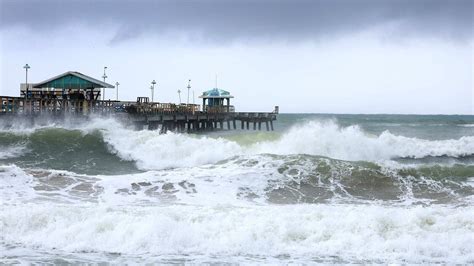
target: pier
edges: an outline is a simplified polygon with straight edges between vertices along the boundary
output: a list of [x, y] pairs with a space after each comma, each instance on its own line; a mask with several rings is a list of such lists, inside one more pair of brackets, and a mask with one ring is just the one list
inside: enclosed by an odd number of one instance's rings
[[12, 122], [16, 119], [27, 119], [32, 121], [44, 119], [62, 120], [70, 118], [88, 118], [93, 116], [108, 117], [113, 117], [124, 122], [133, 124], [137, 129], [159, 130], [162, 134], [168, 131], [183, 132], [192, 132], [222, 130], [274, 130], [273, 122], [277, 119], [278, 107], [271, 112], [236, 112], [234, 106], [230, 105], [230, 99], [234, 97], [226, 91], [215, 88], [204, 92], [200, 97], [203, 102], [202, 106], [195, 104], [181, 104], [150, 102], [148, 97], [137, 97], [137, 101], [100, 100], [101, 88], [113, 88], [113, 86], [77, 72], [68, 72], [37, 84], [22, 84], [20, 91], [22, 97], [0, 96], [0, 118]]

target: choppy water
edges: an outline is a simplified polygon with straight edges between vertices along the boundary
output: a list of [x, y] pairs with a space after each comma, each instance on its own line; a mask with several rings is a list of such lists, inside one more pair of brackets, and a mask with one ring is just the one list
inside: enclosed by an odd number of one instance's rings
[[474, 116], [326, 115], [282, 115], [278, 119], [275, 132], [227, 131], [196, 135], [174, 134], [159, 135], [157, 131], [134, 131], [110, 119], [97, 119], [81, 124], [28, 127], [17, 125], [10, 127], [0, 124], [0, 257], [3, 262], [42, 263], [89, 262], [141, 263], [148, 262], [171, 263], [308, 263], [312, 262], [361, 263], [474, 263]]

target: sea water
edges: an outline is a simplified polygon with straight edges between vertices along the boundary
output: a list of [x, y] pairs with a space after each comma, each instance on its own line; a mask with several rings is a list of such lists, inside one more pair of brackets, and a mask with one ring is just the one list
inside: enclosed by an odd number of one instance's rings
[[112, 119], [96, 118], [77, 124], [68, 123], [30, 127], [0, 123], [0, 260], [4, 263], [254, 263], [263, 264], [308, 263], [474, 263], [474, 116], [358, 115], [280, 114], [274, 132], [238, 130], [193, 134], [168, 133], [160, 135], [158, 131], [135, 131]]

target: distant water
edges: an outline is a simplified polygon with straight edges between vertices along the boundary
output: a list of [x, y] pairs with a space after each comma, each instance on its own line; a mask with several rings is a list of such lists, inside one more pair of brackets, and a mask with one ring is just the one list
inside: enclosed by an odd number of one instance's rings
[[280, 114], [274, 132], [258, 131], [224, 131], [201, 134], [160, 134], [156, 131], [134, 131], [111, 119], [94, 119], [86, 123], [29, 127], [22, 125], [7, 126], [0, 121], [0, 260], [4, 263], [237, 263], [463, 263], [474, 264], [474, 116], [359, 115]]

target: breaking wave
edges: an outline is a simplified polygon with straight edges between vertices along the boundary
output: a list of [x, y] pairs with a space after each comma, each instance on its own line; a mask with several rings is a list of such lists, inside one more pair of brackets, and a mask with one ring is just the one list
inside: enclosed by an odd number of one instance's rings
[[[170, 133], [161, 135], [156, 131], [133, 131], [112, 120], [94, 121], [85, 127], [69, 128], [40, 128], [29, 133], [1, 132], [2, 140], [7, 135], [9, 144], [0, 142], [7, 147], [1, 151], [2, 159], [24, 156], [24, 160], [41, 166], [41, 162], [49, 164], [58, 164], [59, 169], [78, 171], [82, 168], [91, 169], [103, 166], [100, 170], [105, 171], [116, 166], [121, 170], [125, 169], [119, 166], [128, 161], [134, 162], [139, 169], [144, 170], [196, 166], [209, 163], [214, 163], [238, 155], [261, 154], [265, 153], [282, 155], [303, 154], [322, 156], [344, 160], [377, 162], [400, 158], [422, 159], [428, 157], [439, 157], [462, 158], [474, 155], [474, 136], [464, 136], [459, 139], [439, 140], [427, 140], [394, 135], [387, 131], [378, 136], [368, 134], [357, 126], [342, 127], [334, 122], [318, 122], [314, 121], [295, 126], [278, 137], [271, 135], [260, 138], [258, 142], [249, 145], [244, 134], [227, 139], [223, 137], [213, 137]], [[62, 158], [70, 157], [69, 162], [75, 162], [76, 166], [67, 166]], [[12, 146], [13, 142], [21, 146]], [[132, 168], [125, 163], [128, 168]]]
[[263, 143], [257, 146], [257, 150], [278, 154], [306, 154], [326, 156], [337, 159], [350, 160], [358, 160], [377, 161], [398, 158], [422, 158], [430, 156], [440, 156], [459, 157], [470, 156], [474, 154], [474, 136], [464, 136], [459, 139], [441, 140], [427, 140], [394, 135], [387, 130], [378, 136], [370, 135], [365, 132], [357, 125], [354, 126], [342, 127], [334, 122], [320, 122], [312, 121], [292, 128], [282, 136], [280, 140], [273, 142]]

